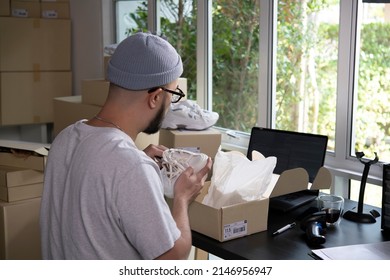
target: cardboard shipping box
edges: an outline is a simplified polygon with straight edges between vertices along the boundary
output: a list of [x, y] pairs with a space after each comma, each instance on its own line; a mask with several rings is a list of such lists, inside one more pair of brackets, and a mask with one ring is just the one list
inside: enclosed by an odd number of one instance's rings
[[0, 259], [13, 260], [37, 260], [41, 259], [39, 217], [40, 206], [41, 198], [34, 198], [11, 203], [5, 202], [0, 202]]
[[107, 74], [108, 64], [111, 58], [111, 55], [105, 54], [103, 56], [103, 67], [104, 79], [107, 79], [108, 78]]
[[10, 16], [10, 0], [0, 0], [0, 16]]
[[0, 72], [15, 71], [71, 71], [71, 21], [68, 19], [60, 19], [54, 20], [50, 19], [32, 18], [0, 17]]
[[[40, 0], [40, 2], [70, 2], [70, 0]], [[31, 0], [33, 1], [35, 0]]]
[[[330, 188], [332, 182], [332, 178], [328, 169], [322, 167], [319, 171], [312, 185], [309, 184], [308, 173], [302, 168], [297, 168], [285, 171], [280, 176], [274, 174], [269, 190], [264, 198], [247, 202], [240, 203], [224, 207], [217, 209], [202, 203], [203, 199], [207, 193], [211, 182], [206, 182], [201, 194], [197, 198], [189, 207], [189, 214], [191, 229], [205, 235], [222, 242], [260, 232], [267, 230], [269, 206], [269, 198], [289, 193], [307, 189], [325, 189]], [[167, 198], [168, 205], [172, 206], [172, 199]]]
[[0, 200], [10, 202], [33, 198], [37, 197], [41, 197], [43, 188], [43, 171], [7, 166], [0, 166]]
[[50, 146], [49, 144], [45, 144], [29, 142], [12, 140], [0, 140], [0, 166], [7, 166], [44, 171], [45, 166], [48, 153]]
[[63, 129], [79, 120], [91, 118], [99, 112], [101, 108], [100, 106], [82, 103], [82, 98], [81, 94], [76, 96], [70, 96], [58, 97], [53, 99], [54, 115], [54, 125], [53, 132], [55, 136]]
[[9, 188], [25, 185], [35, 184], [43, 182], [43, 172], [41, 171], [30, 169], [14, 167], [10, 166], [0, 165], [0, 187], [4, 187]]
[[220, 147], [221, 143], [221, 133], [215, 129], [210, 128], [205, 130], [200, 131], [182, 130], [173, 130], [161, 129], [160, 134], [159, 143], [169, 148], [182, 148], [207, 154], [207, 155], [213, 159], [218, 151]]
[[39, 18], [40, 16], [40, 2], [26, 1], [18, 1], [12, 0], [11, 3], [11, 14], [13, 17], [34, 18]]
[[34, 198], [40, 197], [42, 196], [43, 188], [43, 183], [37, 183], [39, 184], [34, 184], [28, 185], [18, 186], [10, 188], [0, 187], [0, 200], [7, 202], [12, 202], [24, 200]]
[[18, 125], [42, 123], [53, 123], [54, 115], [53, 105], [52, 101], [55, 97], [71, 95], [72, 91], [72, 73], [68, 71], [66, 72], [51, 72], [0, 72], [0, 125]]
[[70, 17], [70, 7], [69, 2], [42, 2], [40, 3], [41, 13], [41, 18], [60, 19], [69, 19]]
[[109, 87], [109, 81], [102, 79], [86, 79], [81, 81], [81, 89], [82, 103], [103, 106], [105, 102], [108, 95]]

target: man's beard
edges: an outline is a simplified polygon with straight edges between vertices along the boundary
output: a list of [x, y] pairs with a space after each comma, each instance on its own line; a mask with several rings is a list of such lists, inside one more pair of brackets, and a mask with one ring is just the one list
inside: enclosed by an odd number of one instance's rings
[[143, 132], [147, 134], [152, 134], [156, 133], [160, 130], [164, 117], [165, 117], [166, 99], [165, 99], [162, 105], [154, 118]]

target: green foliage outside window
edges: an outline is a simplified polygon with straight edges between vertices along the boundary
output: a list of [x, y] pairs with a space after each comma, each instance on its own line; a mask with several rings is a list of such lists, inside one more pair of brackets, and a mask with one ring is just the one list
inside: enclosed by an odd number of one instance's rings
[[[326, 7], [332, 1], [318, 0], [297, 1], [279, 1], [278, 10], [278, 33], [276, 91], [276, 128], [290, 130], [324, 134], [329, 136], [329, 148], [334, 150], [336, 103], [338, 25], [316, 21], [316, 13]], [[237, 0], [213, 0], [213, 70], [213, 110], [221, 114], [217, 126], [248, 132], [256, 123], [258, 115], [258, 92], [259, 54], [259, 26], [259, 8], [256, 0], [247, 1]], [[372, 23], [362, 27], [361, 36], [361, 49], [358, 84], [359, 90], [357, 112], [365, 112], [363, 116], [357, 115], [359, 125], [356, 128], [357, 150], [364, 150], [370, 147], [379, 151], [389, 150], [390, 140], [390, 101], [389, 97], [390, 87], [390, 24]], [[197, 1], [187, 0], [170, 1], [160, 1], [164, 12], [170, 11], [168, 16], [161, 18], [161, 31], [182, 55], [185, 71], [182, 75], [188, 79], [189, 99], [196, 99], [196, 27]], [[146, 30], [147, 23], [146, 2], [129, 16], [136, 22], [138, 27], [128, 32], [132, 33], [139, 30]], [[367, 131], [374, 131], [373, 138], [367, 137]], [[382, 102], [370, 101], [379, 96]], [[305, 110], [300, 106], [303, 101]]]

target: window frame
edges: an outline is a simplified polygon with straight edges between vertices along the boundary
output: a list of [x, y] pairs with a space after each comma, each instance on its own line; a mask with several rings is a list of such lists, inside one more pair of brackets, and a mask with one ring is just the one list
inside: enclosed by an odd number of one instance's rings
[[[352, 119], [356, 81], [355, 77], [357, 69], [358, 58], [356, 57], [359, 44], [359, 36], [360, 12], [364, 1], [348, 0], [341, 0], [340, 5], [339, 43], [337, 85], [336, 125], [335, 138], [336, 147], [334, 152], [327, 152], [325, 166], [330, 169], [333, 175], [334, 192], [349, 197], [349, 179], [360, 180], [364, 166], [354, 157], [350, 155], [353, 134]], [[264, 55], [260, 56], [259, 63], [260, 67], [259, 78], [258, 107], [260, 112], [257, 120], [259, 125], [265, 127], [272, 127], [275, 122], [275, 115], [274, 110], [276, 86], [276, 48], [277, 38], [276, 33], [277, 11], [278, 0], [258, 0], [260, 5], [260, 44], [259, 51]], [[212, 83], [212, 20], [211, 16], [212, 6], [212, 0], [198, 1], [197, 34], [197, 103], [208, 110], [212, 110]], [[249, 142], [249, 134], [224, 128], [216, 127], [222, 133], [222, 148], [238, 150], [245, 153]], [[159, 31], [158, 21], [160, 0], [148, 0], [148, 24], [149, 30], [154, 32]], [[382, 162], [371, 166], [367, 183], [382, 186]]]

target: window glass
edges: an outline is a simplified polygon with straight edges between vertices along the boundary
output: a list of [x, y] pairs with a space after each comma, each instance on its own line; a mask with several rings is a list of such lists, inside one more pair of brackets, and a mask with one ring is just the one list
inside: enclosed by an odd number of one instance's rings
[[363, 151], [368, 158], [375, 158], [374, 151], [378, 154], [379, 160], [389, 162], [390, 160], [390, 47], [390, 4], [363, 3], [362, 19], [360, 31], [360, 48], [358, 69], [357, 92], [357, 98], [355, 106], [353, 134], [351, 149], [351, 155], [355, 156], [355, 151]]
[[[184, 70], [182, 77], [187, 79], [187, 90], [186, 94], [189, 99], [196, 99], [196, 29], [197, 1], [193, 0], [167, 0], [159, 2], [159, 16], [158, 20], [160, 29], [157, 33], [167, 39], [178, 51], [182, 58]], [[119, 1], [117, 4], [117, 21], [118, 27], [117, 35], [120, 41], [127, 36], [139, 31], [148, 31], [148, 10], [147, 1]]]
[[[370, 205], [380, 207], [382, 206], [382, 188], [381, 188], [376, 185], [371, 184], [367, 183], [365, 187], [364, 198], [364, 203]], [[351, 189], [350, 190], [350, 199], [356, 201], [360, 200], [359, 199], [360, 189], [361, 182], [356, 180], [350, 180]]]
[[160, 1], [160, 20], [161, 32], [178, 51], [182, 58], [184, 70], [182, 77], [187, 79], [187, 90], [186, 94], [188, 99], [196, 100], [196, 41], [197, 7], [197, 0], [167, 0], [165, 1]]
[[212, 8], [212, 30], [213, 34], [212, 41], [212, 55], [213, 59], [212, 66], [212, 89], [213, 111], [218, 112], [220, 116], [217, 125], [221, 127], [231, 129], [249, 132], [252, 127], [256, 125], [256, 121], [259, 113], [257, 107], [258, 101], [259, 41], [259, 5], [257, 0], [250, 0], [246, 1], [238, 0], [214, 0]]
[[327, 135], [329, 137], [328, 150], [334, 150], [335, 144], [335, 136], [337, 73], [338, 38], [339, 28], [339, 1], [332, 0], [314, 1], [278, 1], [277, 51], [276, 90], [276, 95], [274, 107], [275, 113], [275, 127], [279, 129]]
[[124, 1], [116, 1], [116, 38], [118, 43], [124, 39], [130, 34], [139, 30], [147, 30], [147, 1]]

